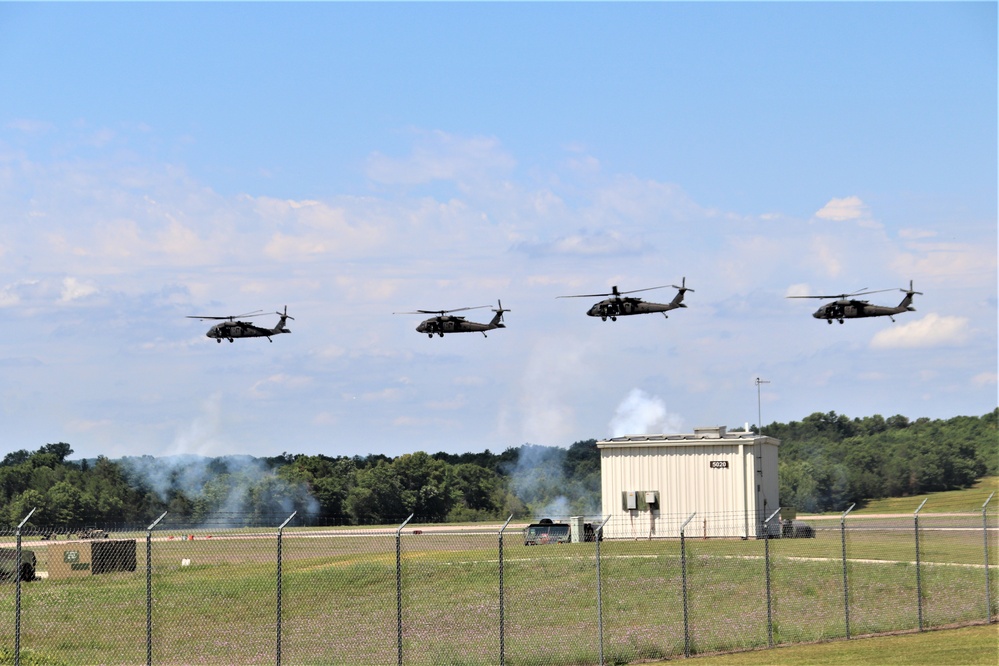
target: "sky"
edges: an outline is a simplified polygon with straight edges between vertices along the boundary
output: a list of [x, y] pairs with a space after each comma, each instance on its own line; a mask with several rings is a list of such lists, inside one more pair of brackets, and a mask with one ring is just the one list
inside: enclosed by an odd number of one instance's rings
[[[997, 10], [992, 3], [563, 3], [0, 3], [0, 453], [66, 441], [78, 457], [139, 455], [346, 455], [500, 451], [525, 444], [566, 447], [583, 439], [799, 420], [815, 412], [938, 418], [988, 413], [997, 407]], [[785, 297], [907, 287], [913, 280], [916, 312], [829, 325], [810, 316], [823, 301]], [[688, 309], [603, 322], [584, 313], [595, 300], [556, 297], [679, 284], [686, 278]], [[429, 338], [414, 331], [422, 317], [394, 312], [487, 306], [508, 308], [504, 330]], [[193, 315], [227, 316], [263, 309], [256, 324], [271, 327], [285, 306], [292, 334], [217, 344]], [[864, 298], [896, 306], [904, 294], [891, 290]], [[639, 293], [646, 300], [669, 302], [675, 288]], [[463, 312], [471, 321], [489, 321], [491, 311]]]

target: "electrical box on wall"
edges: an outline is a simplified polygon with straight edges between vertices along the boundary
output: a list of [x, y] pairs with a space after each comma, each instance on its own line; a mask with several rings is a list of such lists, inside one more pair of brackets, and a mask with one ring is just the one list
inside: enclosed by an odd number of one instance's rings
[[659, 508], [659, 491], [624, 491], [622, 494], [622, 509], [629, 511], [647, 511], [654, 510]]

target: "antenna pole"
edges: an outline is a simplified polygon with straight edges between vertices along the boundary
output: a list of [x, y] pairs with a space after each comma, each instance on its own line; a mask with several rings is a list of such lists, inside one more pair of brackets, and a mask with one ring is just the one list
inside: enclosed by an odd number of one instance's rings
[[762, 435], [761, 401], [761, 385], [771, 383], [767, 380], [763, 380], [758, 377], [754, 380], [758, 391], [758, 434]]

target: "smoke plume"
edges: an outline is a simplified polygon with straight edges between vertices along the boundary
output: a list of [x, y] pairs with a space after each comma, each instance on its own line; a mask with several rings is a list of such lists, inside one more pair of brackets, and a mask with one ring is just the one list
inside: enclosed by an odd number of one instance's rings
[[665, 403], [661, 398], [650, 395], [644, 391], [636, 388], [631, 390], [617, 408], [614, 416], [609, 425], [612, 437], [619, 437], [627, 435], [655, 434], [680, 432], [683, 425], [683, 420], [679, 415], [667, 412]]

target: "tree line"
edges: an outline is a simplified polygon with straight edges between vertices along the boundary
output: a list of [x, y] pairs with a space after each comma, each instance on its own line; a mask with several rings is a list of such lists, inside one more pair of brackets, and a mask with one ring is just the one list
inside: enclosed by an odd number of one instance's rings
[[[300, 524], [393, 524], [412, 514], [422, 521], [464, 522], [514, 517], [596, 515], [600, 513], [600, 458], [595, 439], [579, 441], [566, 448], [526, 444], [497, 453], [409, 453], [392, 458], [378, 454], [351, 457], [284, 453], [273, 457], [230, 456], [211, 458], [192, 456], [156, 458], [149, 456], [71, 460], [72, 448], [66, 443], [46, 444], [34, 452], [19, 450], [6, 454], [0, 464], [0, 525], [15, 526], [34, 508], [29, 525], [74, 528], [112, 524], [147, 525], [166, 511], [172, 520], [193, 523], [226, 517], [230, 525], [269, 524], [296, 511]], [[968, 487], [983, 476], [999, 474], [999, 408], [980, 417], [961, 416], [945, 420], [874, 416], [852, 419], [834, 412], [815, 413], [798, 422], [772, 423], [762, 429], [763, 434], [779, 439], [779, 479], [781, 504], [806, 512], [841, 510], [853, 502]]]

